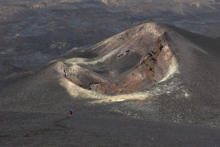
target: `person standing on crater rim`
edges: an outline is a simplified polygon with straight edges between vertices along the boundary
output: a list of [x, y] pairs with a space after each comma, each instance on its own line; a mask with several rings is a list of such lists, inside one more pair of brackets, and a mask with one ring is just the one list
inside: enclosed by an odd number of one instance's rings
[[72, 109], [70, 109], [69, 111], [69, 115], [71, 118], [72, 114]]

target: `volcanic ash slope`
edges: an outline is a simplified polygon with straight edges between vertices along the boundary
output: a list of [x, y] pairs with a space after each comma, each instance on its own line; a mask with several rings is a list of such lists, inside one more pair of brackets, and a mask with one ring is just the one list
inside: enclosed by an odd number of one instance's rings
[[[133, 102], [128, 100], [135, 100], [136, 109], [146, 110], [147, 113], [151, 113], [159, 119], [163, 119], [177, 121], [183, 121], [199, 123], [203, 122], [209, 125], [220, 126], [220, 102], [219, 98], [220, 94], [220, 62], [209, 53], [209, 49], [203, 48], [191, 41], [190, 36], [185, 35], [184, 31], [174, 29], [174, 28], [152, 22], [137, 26], [103, 41], [91, 47], [79, 50], [82, 53], [96, 55], [94, 58], [69, 58], [77, 52], [74, 50], [67, 55], [68, 59], [65, 58], [51, 65], [39, 72], [19, 79], [1, 89], [0, 97], [4, 99], [0, 102], [0, 108], [9, 110], [13, 109], [25, 111], [27, 110], [38, 111], [57, 111], [64, 110], [66, 106], [71, 106], [70, 101], [74, 98], [84, 98], [91, 99], [94, 103], [109, 102], [111, 103], [118, 102], [123, 105], [123, 109], [129, 105], [127, 103]], [[201, 37], [194, 34], [194, 40]], [[143, 100], [137, 102], [136, 100]], [[143, 103], [148, 105], [142, 105]]]

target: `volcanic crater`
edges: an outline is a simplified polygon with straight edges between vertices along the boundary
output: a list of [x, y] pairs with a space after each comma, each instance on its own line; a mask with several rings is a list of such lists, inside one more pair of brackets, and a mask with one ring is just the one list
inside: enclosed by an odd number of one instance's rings
[[139, 91], [143, 91], [149, 89], [154, 85], [164, 81], [174, 74], [178, 70], [178, 66], [177, 61], [175, 55], [170, 46], [167, 40], [166, 28], [162, 27], [155, 23], [146, 23], [148, 24], [143, 24], [131, 29], [121, 33], [99, 43], [92, 47], [88, 49], [91, 53], [98, 55], [94, 58], [75, 58], [68, 60], [64, 61], [64, 76], [75, 84], [85, 89], [108, 95], [130, 94]]

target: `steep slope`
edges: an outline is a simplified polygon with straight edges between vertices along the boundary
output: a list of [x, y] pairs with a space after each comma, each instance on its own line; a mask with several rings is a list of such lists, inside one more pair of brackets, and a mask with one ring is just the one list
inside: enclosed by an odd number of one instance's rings
[[206, 36], [204, 36], [190, 32], [173, 26], [169, 26], [169, 27], [177, 32], [186, 38], [190, 41], [192, 42], [201, 48], [205, 50], [210, 54], [217, 57], [217, 59], [220, 55], [219, 45], [220, 46], [219, 38], [214, 39]]

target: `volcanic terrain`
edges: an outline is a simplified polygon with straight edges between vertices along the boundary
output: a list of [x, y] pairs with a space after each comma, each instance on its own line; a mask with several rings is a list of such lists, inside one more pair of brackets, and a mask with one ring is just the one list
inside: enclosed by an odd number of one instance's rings
[[152, 21], [169, 24], [188, 30], [208, 36], [213, 37], [219, 37], [220, 31], [220, 4], [218, 0], [21, 0], [17, 1], [13, 0], [0, 0], [0, 80], [5, 79], [19, 73], [44, 67], [50, 61], [66, 53], [73, 48], [77, 47], [88, 46], [95, 44], [107, 38], [140, 24]]
[[[45, 67], [37, 71], [31, 71], [17, 74], [2, 80], [0, 92], [0, 123], [1, 127], [0, 134], [0, 142], [2, 146], [170, 146], [197, 146], [212, 147], [220, 145], [220, 77], [219, 43], [218, 39], [214, 39], [189, 32], [172, 26], [149, 22], [132, 28], [89, 47], [74, 48], [59, 58], [52, 61]], [[67, 117], [69, 108], [73, 108], [73, 117]]]

